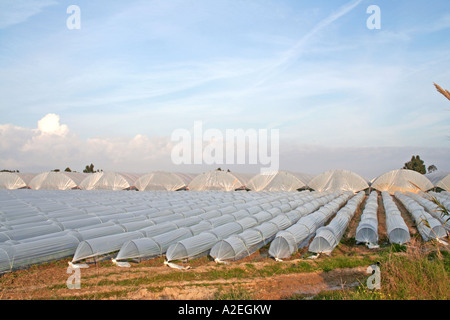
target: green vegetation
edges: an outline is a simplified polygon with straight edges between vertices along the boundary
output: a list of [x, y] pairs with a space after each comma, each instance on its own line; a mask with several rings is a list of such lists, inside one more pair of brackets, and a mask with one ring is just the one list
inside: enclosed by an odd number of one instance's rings
[[[379, 290], [374, 289], [372, 290], [367, 287], [366, 280], [360, 281], [360, 285], [353, 289], [340, 290], [321, 292], [312, 298], [319, 300], [448, 300], [450, 297], [450, 252], [437, 249], [434, 250], [426, 249], [419, 243], [412, 243], [409, 247], [393, 245], [387, 254], [380, 255], [381, 287]], [[311, 298], [303, 295], [295, 295], [290, 299], [300, 299]]]
[[419, 155], [415, 156], [413, 155], [410, 161], [406, 163], [405, 164], [403, 168], [404, 169], [406, 169], [413, 170], [422, 174], [425, 174], [426, 172], [426, 168], [423, 160], [421, 160]]
[[229, 289], [225, 290], [221, 288], [219, 288], [218, 292], [215, 294], [214, 299], [217, 300], [252, 300], [254, 299], [254, 295], [247, 290], [245, 289], [241, 286], [233, 286]]
[[[419, 155], [413, 156], [415, 155], [413, 155], [410, 161], [409, 161], [404, 164], [403, 169], [407, 169], [412, 170], [418, 172], [422, 174], [426, 174], [427, 170], [423, 160], [422, 159], [421, 160]], [[428, 173], [431, 173], [437, 170], [437, 167], [433, 164], [429, 166], [428, 167]]]

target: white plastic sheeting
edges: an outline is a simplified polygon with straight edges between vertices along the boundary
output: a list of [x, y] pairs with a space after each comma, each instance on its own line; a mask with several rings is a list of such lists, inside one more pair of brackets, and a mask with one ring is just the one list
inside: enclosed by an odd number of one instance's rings
[[135, 182], [139, 177], [139, 174], [122, 173], [112, 172], [96, 172], [88, 175], [79, 185], [80, 188], [86, 190], [115, 190], [113, 191], [129, 189], [133, 187]]
[[450, 215], [442, 211], [437, 204], [430, 200], [431, 199], [430, 195], [422, 192], [418, 194], [409, 192], [405, 194], [417, 201], [420, 205], [424, 207], [427, 212], [441, 223], [446, 230], [450, 230]]
[[170, 245], [182, 240], [196, 235], [190, 227], [183, 227], [152, 237], [147, 237], [126, 242], [122, 246], [115, 259], [117, 261], [132, 259], [135, 259], [139, 261], [153, 258], [158, 256], [162, 256], [167, 250]]
[[[252, 201], [248, 202], [246, 207], [242, 200], [237, 200], [233, 205], [225, 204], [222, 206], [210, 206], [208, 212], [203, 209], [193, 209], [176, 213], [175, 210], [167, 210], [165, 215], [150, 219], [155, 225], [139, 230], [122, 234], [110, 235], [100, 238], [93, 239], [80, 243], [76, 251], [72, 262], [76, 263], [82, 260], [94, 258], [103, 258], [102, 256], [110, 255], [122, 247], [124, 243], [129, 241], [138, 240], [144, 237], [150, 238], [170, 232], [175, 233], [175, 230], [182, 227], [188, 227], [194, 236], [202, 232], [208, 231], [218, 236], [222, 236], [228, 232], [234, 232], [235, 229], [245, 228], [257, 221], [256, 219], [245, 219], [253, 210]], [[151, 243], [147, 241], [143, 240], [134, 242], [139, 245]], [[117, 261], [124, 259], [126, 253], [122, 252], [119, 258], [113, 259]], [[289, 205], [278, 201], [281, 209]], [[250, 201], [252, 194], [244, 194]], [[143, 252], [152, 251], [147, 248], [141, 248]], [[267, 197], [262, 202], [266, 201], [270, 201], [271, 197]], [[142, 255], [134, 258], [149, 258]], [[207, 244], [207, 238], [203, 243]]]
[[69, 235], [65, 235], [56, 237], [50, 242], [46, 239], [12, 245], [4, 245], [0, 244], [0, 273], [14, 270], [32, 265], [64, 258], [72, 254], [74, 249], [79, 242], [77, 238]]
[[[80, 242], [87, 241], [93, 251], [106, 246], [109, 253], [113, 244], [118, 243], [114, 250], [120, 249], [121, 244], [130, 238], [118, 240], [116, 236], [125, 237], [138, 230], [142, 235], [146, 237], [188, 226], [200, 232], [228, 222], [219, 219], [229, 216], [233, 219], [240, 216], [237, 206], [246, 204], [250, 207], [260, 200], [255, 194], [247, 193], [188, 192], [190, 193], [154, 192], [143, 193], [137, 192], [88, 191], [26, 190], [1, 190], [0, 195], [0, 233], [2, 238], [0, 242], [0, 273], [27, 267], [32, 264], [46, 262], [74, 255]], [[89, 239], [110, 236], [107, 247], [102, 239], [99, 246]], [[211, 221], [199, 223], [201, 217], [207, 214]], [[179, 220], [171, 219], [180, 216], [184, 218]], [[227, 213], [235, 210], [232, 214]], [[95, 254], [103, 253], [99, 251]]]
[[247, 186], [250, 190], [257, 191], [293, 191], [307, 187], [307, 183], [314, 177], [311, 175], [300, 173], [296, 173], [285, 171], [276, 171], [274, 172], [266, 172], [259, 174], [255, 176], [249, 181]]
[[[189, 227], [197, 224], [197, 229], [203, 230], [206, 228], [199, 226], [200, 218], [193, 217], [181, 218], [175, 214], [169, 214], [167, 219], [158, 222], [153, 219], [145, 220], [143, 224], [140, 220], [132, 230], [126, 228], [126, 224], [121, 224], [123, 231], [119, 230], [115, 233], [97, 237], [80, 242], [74, 254], [72, 261], [74, 263], [87, 259], [98, 258], [102, 259], [106, 256], [114, 253], [122, 248], [123, 244], [129, 241], [135, 240], [148, 237], [153, 237], [171, 232], [183, 227]], [[150, 223], [153, 225], [143, 228], [145, 223]], [[196, 228], [192, 227], [194, 231]]]
[[251, 226], [254, 225], [256, 220], [250, 221], [246, 218], [244, 218], [234, 222], [230, 222], [223, 225], [201, 233], [197, 235], [177, 242], [168, 247], [167, 250], [166, 257], [167, 261], [171, 261], [185, 259], [192, 259], [207, 254], [212, 247], [218, 241], [227, 237], [235, 233], [241, 232]]
[[344, 234], [349, 223], [353, 217], [358, 207], [359, 207], [365, 196], [364, 192], [361, 191], [348, 201], [346, 205], [341, 209], [338, 212], [331, 222], [327, 225], [318, 229], [314, 238], [310, 244], [308, 249], [310, 252], [321, 253], [331, 253], [339, 243]]
[[[235, 223], [231, 222], [221, 227], [216, 228], [209, 231], [203, 232], [196, 236], [178, 242], [172, 245], [167, 249], [166, 256], [166, 260], [170, 261], [186, 259], [192, 259], [209, 253], [216, 243], [227, 238], [233, 234], [238, 234], [248, 229], [263, 228], [268, 224], [277, 229], [275, 222], [260, 222], [265, 220], [264, 213], [269, 214], [271, 219], [277, 219], [279, 215], [283, 215], [282, 221], [277, 221], [282, 224], [290, 216], [285, 214], [303, 204], [305, 199], [313, 197], [310, 192], [293, 193], [294, 201], [291, 201], [285, 196], [278, 200], [269, 202], [274, 207], [265, 211], [262, 207], [258, 210], [251, 209], [247, 210], [247, 216], [243, 217]], [[258, 224], [256, 227], [252, 220], [254, 220]], [[249, 220], [248, 217], [254, 218]], [[245, 219], [246, 223], [242, 223]]]
[[416, 226], [424, 241], [428, 241], [432, 239], [437, 239], [442, 238], [447, 236], [445, 229], [439, 221], [433, 217], [416, 201], [412, 198], [398, 191], [395, 194], [395, 196], [405, 207], [412, 216], [415, 222]]
[[251, 176], [246, 174], [240, 174], [217, 170], [213, 170], [201, 174], [192, 179], [188, 186], [189, 190], [198, 191], [212, 190], [231, 191], [238, 189], [244, 188], [249, 180]]
[[154, 191], [161, 190], [170, 191], [174, 191], [187, 188], [188, 184], [191, 182], [195, 175], [176, 173], [170, 172], [156, 171], [141, 176], [135, 181], [134, 186], [140, 191]]
[[350, 191], [345, 193], [332, 200], [312, 213], [302, 217], [293, 225], [285, 230], [278, 232], [271, 244], [269, 250], [269, 255], [273, 257], [277, 260], [287, 258], [293, 254], [306, 242], [315, 234], [316, 230], [325, 224], [353, 195]]
[[331, 170], [322, 173], [313, 178], [308, 184], [311, 189], [322, 192], [325, 191], [345, 191], [358, 192], [365, 189], [369, 188], [368, 181], [356, 173], [346, 170]]
[[432, 197], [436, 198], [437, 202], [438, 200], [440, 204], [444, 206], [444, 208], [450, 211], [450, 194], [446, 194], [445, 192], [436, 193], [438, 192], [436, 192], [431, 191], [427, 193]]
[[448, 172], [442, 172], [438, 171], [430, 174], [426, 174], [425, 176], [431, 181], [434, 186], [442, 189], [448, 191], [450, 191], [450, 173]]
[[378, 244], [378, 220], [377, 216], [378, 206], [378, 194], [376, 191], [372, 191], [366, 201], [362, 215], [356, 231], [355, 239], [357, 243], [365, 243], [370, 246]]
[[406, 243], [410, 241], [410, 235], [409, 230], [397, 206], [393, 200], [391, 195], [386, 191], [384, 191], [380, 194], [382, 195], [383, 205], [385, 212], [387, 233], [390, 243], [402, 244]]
[[36, 190], [44, 189], [42, 190], [68, 190], [78, 188], [80, 183], [88, 176], [84, 173], [74, 172], [44, 172], [37, 175], [29, 182], [29, 187]]
[[0, 172], [0, 189], [19, 189], [29, 187], [29, 184], [32, 179], [35, 175], [35, 174], [28, 173], [6, 172]]
[[408, 191], [414, 192], [425, 191], [432, 189], [434, 187], [430, 180], [426, 176], [419, 173], [415, 171], [406, 169], [396, 169], [383, 174], [375, 179], [372, 184], [371, 187], [379, 191], [387, 191], [391, 194], [393, 194], [397, 191], [405, 192]]
[[267, 221], [259, 225], [249, 229], [239, 234], [233, 235], [219, 242], [213, 246], [210, 252], [210, 256], [214, 258], [216, 262], [220, 262], [228, 260], [238, 260], [250, 255], [263, 246], [273, 240], [277, 233], [288, 228], [297, 222], [300, 218], [309, 214], [339, 196], [339, 192], [332, 193], [326, 192], [324, 193], [314, 193], [302, 199], [303, 203], [287, 213], [278, 215]]

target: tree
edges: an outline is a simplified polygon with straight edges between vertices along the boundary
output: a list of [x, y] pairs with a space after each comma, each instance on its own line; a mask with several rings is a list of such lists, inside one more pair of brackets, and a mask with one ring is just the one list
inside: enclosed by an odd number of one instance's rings
[[53, 169], [55, 170], [50, 170], [53, 172], [60, 172], [60, 169]]
[[428, 166], [428, 173], [433, 173], [431, 172], [437, 171], [437, 167], [435, 165], [432, 165]]
[[68, 167], [63, 171], [68, 172], [72, 172], [70, 168]]
[[413, 156], [415, 155], [413, 155], [410, 161], [406, 163], [405, 164], [403, 168], [403, 169], [407, 169], [416, 171], [422, 174], [425, 174], [426, 172], [426, 168], [423, 160], [421, 160], [419, 155]]
[[91, 163], [90, 165], [86, 165], [85, 169], [82, 171], [85, 173], [92, 173], [96, 172], [94, 170], [94, 165]]

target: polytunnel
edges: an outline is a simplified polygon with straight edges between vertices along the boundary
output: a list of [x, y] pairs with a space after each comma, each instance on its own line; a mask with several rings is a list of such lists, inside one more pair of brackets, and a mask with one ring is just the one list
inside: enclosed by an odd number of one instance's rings
[[450, 195], [447, 195], [443, 192], [438, 193], [436, 192], [431, 191], [427, 193], [432, 197], [436, 198], [437, 201], [446, 209], [450, 212]]
[[88, 176], [84, 173], [74, 172], [44, 172], [37, 175], [30, 181], [29, 186], [31, 189], [38, 190], [68, 190], [78, 188], [82, 180]]
[[184, 174], [169, 172], [160, 171], [156, 171], [141, 176], [136, 180], [134, 184], [137, 190], [142, 191], [157, 191], [161, 190], [168, 191], [175, 191], [187, 188], [188, 184], [191, 182], [195, 175]]
[[139, 178], [139, 174], [122, 173], [114, 172], [102, 172], [104, 171], [90, 174], [83, 180], [81, 182], [79, 186], [81, 189], [88, 190], [111, 190], [115, 191], [120, 190], [133, 189], [135, 181]]
[[446, 230], [450, 230], [450, 214], [449, 214], [434, 202], [430, 200], [430, 195], [422, 192], [419, 194], [408, 192], [407, 191], [406, 195], [415, 200], [422, 206], [423, 206], [428, 213], [434, 218], [438, 220], [443, 226]]
[[365, 243], [370, 246], [378, 244], [378, 220], [377, 216], [378, 206], [378, 194], [376, 191], [372, 191], [367, 199], [361, 218], [356, 231], [355, 239], [357, 243]]
[[280, 214], [264, 222], [241, 233], [233, 235], [219, 242], [213, 246], [210, 252], [210, 256], [214, 258], [216, 262], [221, 262], [227, 260], [238, 260], [250, 255], [263, 246], [272, 241], [276, 234], [280, 231], [288, 228], [302, 217], [316, 210], [333, 199], [338, 197], [339, 193], [332, 193], [327, 192], [323, 193], [313, 193], [305, 198], [306, 202], [293, 209], [289, 214], [293, 214], [290, 218], [285, 214]]
[[35, 175], [35, 174], [28, 173], [8, 172], [0, 172], [0, 189], [11, 189], [9, 190], [16, 189], [26, 188], [29, 187], [30, 182]]
[[348, 201], [344, 207], [338, 211], [336, 215], [329, 224], [318, 229], [314, 238], [310, 244], [308, 249], [310, 252], [321, 253], [331, 253], [338, 244], [343, 236], [348, 225], [365, 196], [363, 191], [361, 191]]
[[412, 170], [404, 169], [396, 169], [383, 174], [375, 179], [370, 187], [382, 192], [386, 191], [393, 195], [397, 191], [405, 192], [408, 191], [414, 192], [425, 191], [432, 189], [434, 187], [430, 180], [424, 175]]
[[258, 174], [249, 180], [247, 187], [253, 191], [265, 191], [276, 192], [285, 191], [283, 192], [291, 191], [295, 191], [299, 189], [306, 188], [307, 184], [312, 178], [314, 176], [300, 173], [294, 173], [286, 171], [275, 171], [273, 172], [266, 172]]
[[246, 229], [247, 229], [255, 224], [256, 220], [252, 218], [247, 219], [247, 217], [239, 220], [228, 223], [203, 232], [195, 236], [176, 242], [167, 248], [166, 256], [166, 260], [170, 262], [171, 261], [195, 258], [207, 254], [214, 244], [232, 234], [241, 232]]
[[429, 179], [434, 186], [434, 187], [442, 189], [446, 191], [450, 191], [450, 173], [448, 172], [443, 172], [437, 171], [430, 174], [426, 174], [425, 176]]
[[307, 215], [300, 218], [297, 222], [287, 229], [277, 233], [269, 248], [269, 255], [273, 257], [277, 260], [290, 257], [293, 254], [306, 242], [313, 236], [318, 228], [319, 228], [343, 206], [352, 195], [351, 191], [345, 193], [327, 203], [315, 211]]
[[177, 242], [195, 235], [189, 227], [182, 227], [182, 228], [173, 230], [154, 237], [147, 237], [129, 241], [123, 244], [115, 259], [117, 261], [121, 261], [131, 259], [144, 260], [153, 258], [158, 256], [162, 256], [167, 250], [170, 245]]
[[[225, 225], [203, 232], [196, 236], [183, 240], [171, 245], [167, 250], [166, 255], [167, 261], [195, 258], [208, 253], [217, 242], [224, 239], [233, 234], [240, 233], [250, 228], [259, 228], [255, 225], [264, 221], [264, 211], [273, 218], [285, 212], [290, 211], [302, 203], [304, 203], [302, 199], [311, 197], [310, 192], [305, 192], [301, 193], [297, 193], [295, 197], [296, 201], [291, 201], [291, 204], [283, 202], [290, 200], [286, 198], [282, 199], [277, 206], [265, 211], [260, 208], [258, 213], [255, 213], [259, 210], [249, 208], [246, 214], [243, 215], [234, 221], [230, 222]], [[273, 223], [267, 222], [272, 228], [274, 225]], [[289, 221], [288, 215], [282, 215]], [[272, 200], [271, 204], [275, 204], [277, 202]], [[266, 221], [261, 224], [264, 225]]]
[[[242, 211], [237, 211], [228, 206], [223, 208], [222, 212], [230, 212], [225, 210], [227, 208], [236, 211], [230, 214], [218, 212], [222, 215], [206, 220], [201, 219], [203, 210], [192, 210], [199, 216], [191, 216], [187, 217], [181, 214], [172, 213], [148, 220], [155, 224], [144, 228], [142, 222], [137, 224], [131, 232], [118, 233], [104, 237], [99, 237], [81, 242], [77, 249], [73, 258], [73, 262], [76, 262], [87, 259], [94, 258], [110, 254], [121, 249], [125, 242], [146, 238], [154, 237], [172, 232], [184, 227], [189, 227], [193, 236], [205, 231], [210, 230], [213, 226], [217, 228], [227, 223], [248, 215], [248, 213]], [[136, 242], [140, 244], [149, 242]], [[124, 227], [124, 231], [129, 231]], [[121, 224], [123, 227], [125, 224]], [[117, 257], [115, 260], [118, 261]]]
[[406, 243], [410, 241], [410, 235], [409, 230], [397, 206], [394, 202], [391, 195], [386, 191], [384, 191], [380, 194], [382, 195], [383, 205], [385, 212], [387, 233], [390, 243], [402, 244]]
[[[194, 236], [232, 222], [251, 216], [249, 227], [269, 221], [275, 215], [283, 214], [282, 222], [291, 223], [297, 219], [297, 215], [306, 214], [306, 206], [302, 206], [297, 213], [290, 210], [308, 200], [307, 205], [313, 205], [315, 192], [275, 193], [266, 194], [246, 192], [235, 192], [231, 193], [215, 191], [177, 193], [162, 191], [147, 193], [134, 192], [119, 193], [107, 190], [67, 192], [56, 190], [3, 190], [0, 194], [0, 233], [4, 236], [0, 242], [0, 259], [3, 270], [9, 271], [30, 265], [55, 260], [74, 255], [81, 242], [85, 241], [84, 244], [91, 253], [77, 254], [76, 260], [84, 255], [84, 259], [96, 258], [119, 251], [125, 242], [144, 238], [158, 239], [158, 245], [167, 247], [171, 242], [182, 238], [176, 238], [176, 229], [189, 228]], [[175, 237], [164, 242], [162, 234], [170, 232]], [[35, 244], [39, 244], [39, 250], [35, 249]]]
[[188, 186], [189, 190], [196, 191], [214, 190], [229, 191], [233, 191], [239, 189], [245, 188], [247, 183], [250, 178], [250, 175], [233, 173], [225, 171], [217, 170], [212, 170], [201, 174], [192, 179]]
[[32, 265], [65, 258], [73, 254], [73, 249], [77, 246], [79, 242], [77, 238], [70, 235], [64, 235], [53, 239], [50, 248], [49, 245], [49, 241], [46, 239], [12, 245], [0, 245], [0, 273], [8, 272]]
[[395, 197], [404, 205], [406, 209], [412, 216], [415, 222], [416, 226], [424, 241], [428, 241], [432, 239], [437, 239], [442, 238], [447, 236], [445, 229], [439, 221], [431, 216], [419, 203], [412, 198], [398, 191], [395, 193]]
[[79, 243], [72, 260], [73, 263], [88, 259], [97, 258], [107, 255], [120, 250], [125, 242], [138, 239], [160, 235], [186, 226], [192, 226], [199, 223], [199, 220], [194, 217], [186, 218], [178, 217], [178, 219], [172, 214], [166, 216], [171, 218], [166, 221], [159, 221], [161, 222], [146, 227], [142, 222], [132, 229], [127, 231], [126, 224], [120, 224], [123, 230], [118, 230], [117, 233], [105, 235], [106, 236], [92, 238]]
[[356, 173], [346, 170], [330, 170], [320, 174], [316, 176], [308, 183], [308, 187], [314, 190], [322, 192], [325, 191], [345, 191], [358, 192], [369, 188], [368, 181]]
[[[0, 243], [0, 272], [10, 271], [28, 267], [29, 265], [52, 261], [72, 256], [75, 252], [80, 242], [81, 241], [118, 233], [125, 231], [119, 225], [105, 224], [92, 226], [78, 229], [79, 230], [67, 230], [24, 239], [10, 243], [11, 241]], [[1, 249], [8, 254], [2, 257]]]

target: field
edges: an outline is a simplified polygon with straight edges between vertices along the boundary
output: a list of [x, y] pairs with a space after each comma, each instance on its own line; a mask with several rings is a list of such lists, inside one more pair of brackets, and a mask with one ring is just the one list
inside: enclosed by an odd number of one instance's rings
[[[411, 232], [412, 240], [407, 246], [389, 245], [387, 239], [383, 206], [379, 206], [378, 215], [379, 224], [380, 248], [370, 249], [363, 245], [356, 245], [354, 240], [355, 232], [362, 210], [358, 209], [339, 245], [330, 256], [324, 255], [314, 258], [305, 247], [288, 259], [278, 263], [267, 255], [268, 245], [262, 248], [252, 255], [242, 260], [225, 264], [216, 264], [212, 259], [205, 257], [189, 261], [181, 265], [190, 267], [185, 269], [175, 269], [165, 266], [163, 257], [139, 263], [132, 263], [130, 268], [119, 267], [108, 261], [93, 263], [86, 269], [81, 269], [81, 289], [68, 289], [66, 282], [69, 276], [67, 269], [70, 258], [40, 265], [6, 274], [0, 277], [0, 299], [27, 300], [31, 299], [68, 300], [78, 299], [87, 300], [179, 300], [216, 300], [231, 299], [235, 300], [334, 299], [450, 299], [449, 273], [450, 257], [448, 246], [434, 242], [423, 243], [409, 214], [401, 204], [396, 202]], [[378, 262], [381, 270], [381, 290], [368, 290], [366, 283], [369, 276], [366, 272], [367, 268]]]

